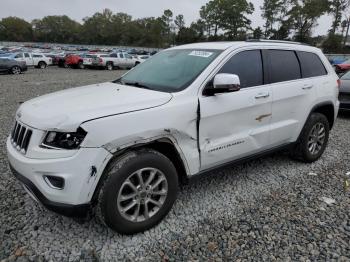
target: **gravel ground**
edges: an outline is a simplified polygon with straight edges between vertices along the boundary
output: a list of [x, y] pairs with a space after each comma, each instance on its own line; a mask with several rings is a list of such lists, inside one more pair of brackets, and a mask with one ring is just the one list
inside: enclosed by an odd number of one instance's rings
[[[344, 187], [345, 174], [350, 170], [350, 142], [349, 138], [350, 124], [350, 114], [341, 114], [332, 132], [328, 148], [322, 158], [314, 164], [304, 164], [290, 160], [286, 154], [277, 154], [237, 166], [220, 170], [202, 178], [193, 180], [189, 185], [182, 186], [178, 200], [167, 218], [156, 227], [144, 233], [132, 236], [122, 236], [98, 224], [95, 218], [82, 224], [70, 219], [49, 212], [31, 200], [11, 174], [7, 164], [5, 148], [5, 140], [12, 124], [15, 111], [19, 103], [33, 97], [64, 88], [112, 80], [121, 72], [63, 69], [52, 68], [42, 71], [33, 69], [20, 76], [0, 75], [1, 104], [0, 155], [0, 168], [2, 176], [0, 183], [0, 260], [9, 261], [111, 261], [119, 260], [140, 261], [176, 261], [180, 260], [193, 261], [207, 260], [216, 261], [228, 260], [281, 261], [350, 261], [350, 191], [346, 191]], [[322, 197], [332, 198], [336, 203], [326, 204]]]

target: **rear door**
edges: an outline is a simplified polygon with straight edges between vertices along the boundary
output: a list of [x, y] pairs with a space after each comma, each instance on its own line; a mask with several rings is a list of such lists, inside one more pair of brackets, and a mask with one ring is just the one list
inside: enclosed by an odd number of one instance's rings
[[299, 59], [296, 52], [293, 50], [265, 50], [268, 63], [269, 77], [269, 81], [273, 96], [272, 108], [271, 131], [271, 144], [275, 146], [287, 144], [296, 140], [310, 111], [310, 107], [317, 96], [316, 89], [312, 78], [303, 78]]
[[[218, 73], [229, 73], [238, 75], [241, 82], [241, 90], [232, 93], [220, 94], [213, 96], [200, 96], [200, 117], [199, 138], [201, 157], [201, 170], [205, 169], [261, 151], [268, 148], [270, 139], [269, 136], [270, 128], [272, 96], [270, 87], [264, 84], [264, 72], [263, 68], [262, 55], [260, 50], [246, 50], [238, 53], [231, 57], [225, 65], [220, 69]], [[210, 86], [211, 82], [207, 84]]]

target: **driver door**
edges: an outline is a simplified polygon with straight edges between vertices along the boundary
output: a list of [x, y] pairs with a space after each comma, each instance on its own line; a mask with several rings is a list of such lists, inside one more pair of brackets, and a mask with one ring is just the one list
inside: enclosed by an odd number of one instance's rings
[[200, 97], [200, 112], [199, 143], [201, 155], [201, 170], [203, 170], [262, 151], [268, 148], [270, 137], [270, 130], [272, 99], [271, 89], [268, 85], [264, 85], [264, 73], [262, 59], [262, 55], [260, 50], [246, 50], [235, 55], [220, 69], [218, 73], [226, 73], [235, 74], [239, 76], [241, 84], [241, 90], [234, 92]]

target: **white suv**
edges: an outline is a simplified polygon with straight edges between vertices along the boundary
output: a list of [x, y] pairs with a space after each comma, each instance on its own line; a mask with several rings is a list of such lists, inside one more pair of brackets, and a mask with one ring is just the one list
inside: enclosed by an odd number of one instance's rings
[[70, 216], [86, 215], [88, 210], [94, 210], [104, 223], [120, 233], [129, 234], [143, 231], [156, 225], [170, 210], [176, 198], [179, 182], [221, 166], [252, 158], [274, 151], [288, 148], [292, 156], [306, 162], [313, 162], [320, 158], [326, 147], [329, 134], [338, 112], [338, 78], [328, 61], [319, 49], [301, 44], [269, 41], [250, 41], [246, 42], [231, 42], [201, 43], [175, 47], [161, 52], [136, 67], [115, 81], [67, 90], [39, 97], [22, 104], [17, 112], [14, 128], [7, 141], [7, 147], [9, 162], [14, 174], [23, 184], [28, 193], [49, 209]]

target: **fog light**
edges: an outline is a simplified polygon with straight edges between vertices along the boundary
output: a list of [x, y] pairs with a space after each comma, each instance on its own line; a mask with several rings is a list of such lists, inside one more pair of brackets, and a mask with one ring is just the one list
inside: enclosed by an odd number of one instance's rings
[[52, 188], [54, 189], [61, 190], [63, 189], [65, 184], [65, 180], [63, 178], [54, 176], [46, 176], [45, 174], [44, 178], [45, 182]]

